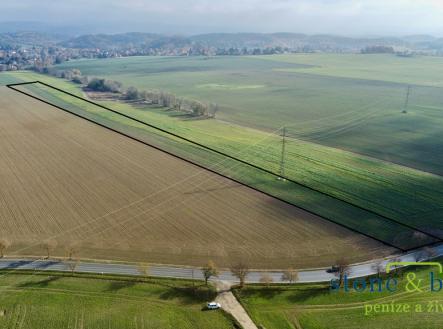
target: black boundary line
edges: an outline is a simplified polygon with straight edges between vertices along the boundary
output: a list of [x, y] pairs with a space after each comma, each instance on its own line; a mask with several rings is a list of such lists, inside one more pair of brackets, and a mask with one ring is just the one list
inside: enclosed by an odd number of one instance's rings
[[[236, 161], [277, 177], [281, 178], [315, 192], [340, 201], [371, 214], [382, 218], [426, 235], [441, 242], [443, 241], [442, 237], [436, 236], [431, 233], [424, 231], [406, 223], [388, 217], [373, 210], [368, 209], [349, 201], [344, 200], [325, 192], [320, 191], [305, 184], [296, 181], [285, 176], [282, 176], [274, 172], [228, 154], [217, 150], [197, 142], [146, 122], [115, 110], [87, 99], [63, 90], [38, 80], [30, 83], [39, 83], [47, 87], [58, 91], [96, 106], [141, 124], [157, 130], [166, 134], [180, 139], [197, 146]], [[12, 86], [16, 85], [20, 85], [20, 83], [16, 84], [12, 84]], [[29, 82], [24, 84], [30, 84]]]
[[14, 86], [25, 85], [34, 84], [40, 82], [36, 80], [36, 81], [23, 82], [19, 83], [7, 84], [6, 86], [10, 88]]
[[[254, 187], [230, 177], [192, 161], [177, 155], [129, 135], [112, 128], [88, 118], [82, 116], [69, 110], [28, 93], [18, 89], [14, 88], [16, 86], [34, 84], [40, 83], [54, 89], [97, 106], [139, 122], [145, 125], [151, 126], [151, 125], [125, 115], [101, 105], [64, 91], [60, 89], [39, 81], [28, 82], [11, 84], [6, 85], [8, 88], [44, 103], [66, 112], [114, 132], [162, 152], [210, 172], [256, 191], [274, 199], [278, 200], [286, 204], [296, 207], [330, 222], [343, 227], [355, 233], [357, 233], [404, 252], [434, 245], [443, 241], [439, 238], [435, 238], [438, 240], [427, 244], [407, 249], [402, 248], [380, 239], [342, 223], [337, 222], [304, 207], [297, 205], [285, 200], [258, 189]], [[248, 163], [242, 160], [238, 160], [238, 161], [252, 166], [278, 177], [280, 176], [256, 166]], [[166, 134], [174, 135], [179, 138], [187, 140], [178, 135], [164, 131]], [[154, 126], [152, 127], [163, 131], [163, 129]], [[423, 233], [433, 238], [435, 237], [424, 232]], [[227, 155], [227, 157], [236, 160], [235, 158]], [[408, 226], [401, 223], [397, 223], [406, 227]], [[330, 197], [332, 197], [327, 194], [317, 191]], [[420, 231], [413, 228], [409, 228], [415, 231]], [[193, 144], [198, 144], [191, 141], [188, 141]], [[211, 149], [202, 145], [203, 148]], [[218, 154], [223, 152], [214, 151]], [[300, 183], [295, 182], [293, 183], [301, 185]], [[317, 192], [311, 188], [307, 188]], [[362, 210], [367, 211], [363, 207]]]

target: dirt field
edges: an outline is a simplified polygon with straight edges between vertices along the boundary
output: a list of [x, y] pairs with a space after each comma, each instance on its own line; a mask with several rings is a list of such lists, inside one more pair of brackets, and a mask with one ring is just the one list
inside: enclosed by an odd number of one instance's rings
[[378, 257], [393, 251], [378, 243], [259, 193], [117, 134], [19, 94], [4, 87], [0, 87], [0, 238], [6, 238], [12, 243], [6, 255], [44, 255], [43, 241], [49, 238], [58, 242], [54, 254], [62, 257], [72, 245], [82, 258], [89, 258], [197, 265], [212, 259], [221, 266], [228, 266], [239, 258], [247, 260], [251, 267], [262, 268], [310, 267], [330, 264], [342, 254], [353, 261], [364, 260], [372, 256]]

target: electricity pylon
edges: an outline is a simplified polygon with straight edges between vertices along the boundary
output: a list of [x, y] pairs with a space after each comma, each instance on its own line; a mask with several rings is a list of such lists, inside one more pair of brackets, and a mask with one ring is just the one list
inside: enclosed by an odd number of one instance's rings
[[286, 138], [286, 127], [283, 127], [282, 142], [281, 156], [280, 165], [280, 179], [283, 179], [284, 181], [285, 171], [285, 156]]
[[412, 86], [408, 85], [406, 97], [404, 107], [403, 112], [406, 112], [407, 110], [408, 105], [409, 103], [409, 99], [411, 87]]

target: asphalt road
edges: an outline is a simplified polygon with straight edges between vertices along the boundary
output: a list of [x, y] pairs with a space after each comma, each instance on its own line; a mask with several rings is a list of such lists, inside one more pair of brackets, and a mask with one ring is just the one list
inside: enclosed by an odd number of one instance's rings
[[[0, 269], [32, 270], [41, 271], [71, 271], [70, 267], [68, 262], [57, 260], [43, 260], [21, 259], [4, 258], [0, 260]], [[79, 262], [75, 269], [76, 272], [106, 274], [129, 275], [140, 275], [137, 265], [133, 265], [106, 263]], [[149, 276], [194, 279], [204, 279], [199, 268], [173, 266], [153, 265], [149, 267]], [[299, 271], [298, 282], [304, 283], [313, 282], [326, 282], [336, 278], [333, 273], [327, 273], [326, 269], [315, 269], [313, 270], [305, 270]], [[389, 262], [393, 260], [393, 258], [381, 260], [375, 260], [350, 266], [349, 277], [361, 277], [377, 273], [373, 266], [380, 263], [384, 266]], [[397, 261], [416, 261], [416, 256], [420, 254], [423, 250], [419, 250], [402, 255], [394, 258]], [[248, 274], [246, 282], [253, 283], [259, 282], [260, 278], [265, 271], [252, 271]], [[235, 282], [239, 281], [228, 271], [225, 270], [221, 272], [216, 280]], [[272, 278], [274, 282], [281, 282], [282, 271], [266, 271]], [[443, 243], [433, 248], [437, 256], [443, 256]]]

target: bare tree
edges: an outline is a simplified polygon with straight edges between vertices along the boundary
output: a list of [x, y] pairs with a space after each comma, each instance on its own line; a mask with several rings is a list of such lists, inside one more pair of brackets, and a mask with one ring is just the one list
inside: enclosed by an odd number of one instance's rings
[[394, 265], [391, 263], [397, 263], [402, 261], [402, 259], [399, 255], [388, 260], [388, 262], [386, 266], [386, 270], [387, 270], [389, 266], [389, 272], [396, 271], [401, 278], [402, 273], [401, 272], [401, 265]]
[[230, 267], [232, 268], [230, 269], [232, 274], [239, 279], [240, 283], [240, 288], [243, 288], [245, 284], [245, 280], [249, 272], [249, 268], [247, 264], [245, 262], [241, 261], [240, 262]]
[[433, 258], [437, 255], [437, 253], [435, 249], [431, 247], [424, 247], [423, 249], [418, 252], [417, 251], [414, 255], [415, 261], [419, 261], [426, 260]]
[[219, 272], [218, 269], [215, 264], [212, 260], [209, 260], [207, 264], [202, 268], [202, 272], [205, 280], [205, 284], [208, 285], [208, 280], [213, 276], [218, 276]]
[[260, 279], [260, 283], [266, 284], [264, 285], [267, 287], [269, 287], [270, 284], [273, 283], [273, 278], [268, 274], [270, 273], [262, 273]]
[[66, 247], [66, 255], [68, 259], [68, 260], [72, 260], [73, 258], [78, 252], [79, 245], [78, 242], [74, 242], [76, 241], [69, 243]]
[[207, 116], [208, 114], [208, 105], [204, 103], [199, 101], [194, 100], [190, 102], [190, 106], [191, 110], [193, 116]]
[[67, 263], [68, 267], [70, 270], [72, 275], [74, 275], [74, 273], [80, 261], [78, 258], [71, 258]]
[[161, 95], [160, 92], [151, 90], [153, 91], [149, 91], [148, 94], [152, 104], [156, 104], [159, 105], [161, 101], [160, 98]]
[[298, 280], [298, 272], [295, 270], [291, 268], [290, 268], [283, 272], [281, 279], [283, 281], [287, 281], [291, 284]]
[[150, 268], [148, 264], [144, 263], [139, 263], [138, 267], [138, 271], [142, 277], [146, 277], [149, 276], [150, 272]]
[[176, 98], [177, 97], [173, 94], [168, 92], [160, 91], [159, 96], [159, 104], [163, 107], [171, 108], [171, 107], [175, 106]]
[[163, 107], [169, 107], [167, 108], [175, 107], [176, 101], [176, 97], [174, 94], [166, 92], [161, 92], [161, 102]]
[[0, 239], [0, 258], [2, 258], [4, 257], [4, 253], [6, 250], [11, 244], [9, 240], [5, 238], [1, 238], [3, 239]]
[[215, 118], [216, 116], [216, 114], [219, 110], [219, 105], [216, 103], [211, 103], [209, 106], [210, 117]]
[[175, 104], [175, 108], [177, 111], [181, 111], [182, 110], [182, 106], [184, 101], [183, 98], [179, 97], [181, 98], [177, 98]]
[[140, 99], [144, 101], [148, 101], [149, 100], [148, 93], [147, 91], [143, 90], [139, 92], [140, 96]]
[[372, 270], [376, 271], [377, 277], [381, 277], [382, 274], [385, 273], [386, 269], [386, 267], [383, 260], [380, 260], [378, 261], [372, 265]]
[[350, 270], [349, 263], [345, 258], [341, 258], [336, 262], [337, 270], [336, 275], [339, 279], [340, 286], [342, 286], [344, 279], [345, 276], [349, 274]]
[[43, 242], [43, 247], [46, 251], [47, 255], [47, 259], [51, 258], [50, 257], [50, 253], [57, 247], [57, 241], [52, 239], [48, 239]]

